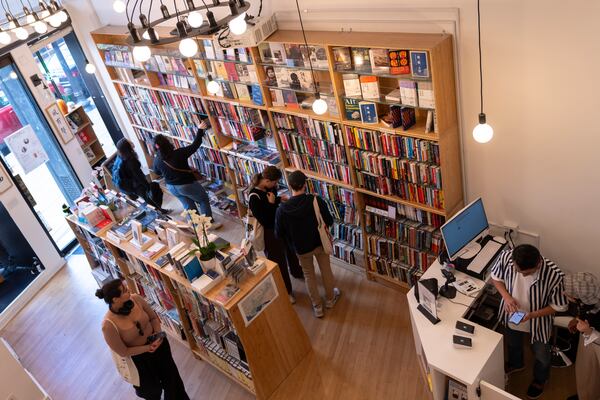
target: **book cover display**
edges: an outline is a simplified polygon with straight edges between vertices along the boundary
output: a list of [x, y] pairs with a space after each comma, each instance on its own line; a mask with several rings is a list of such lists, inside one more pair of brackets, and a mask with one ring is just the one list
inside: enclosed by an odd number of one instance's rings
[[411, 71], [409, 55], [409, 50], [390, 50], [389, 53], [390, 73], [396, 75], [410, 74]]

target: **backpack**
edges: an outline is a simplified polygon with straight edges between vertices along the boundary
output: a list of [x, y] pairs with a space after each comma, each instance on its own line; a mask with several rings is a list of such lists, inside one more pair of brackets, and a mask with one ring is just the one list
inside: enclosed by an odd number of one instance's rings
[[112, 180], [114, 184], [119, 190], [123, 191], [124, 189], [122, 186], [123, 182], [121, 178], [120, 171], [123, 161], [121, 157], [117, 156], [113, 164], [111, 171], [112, 176]]
[[[264, 228], [256, 218], [252, 214], [252, 213], [249, 207], [247, 213], [243, 220], [245, 229], [245, 236], [253, 245], [256, 251], [263, 251], [265, 247], [264, 236]], [[250, 193], [248, 200], [249, 205], [250, 199], [253, 195], [260, 198], [260, 196], [256, 193]]]

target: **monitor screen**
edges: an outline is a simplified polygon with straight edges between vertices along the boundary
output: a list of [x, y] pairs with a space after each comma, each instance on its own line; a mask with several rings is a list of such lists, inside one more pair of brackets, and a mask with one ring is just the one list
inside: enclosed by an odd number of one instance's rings
[[472, 241], [481, 235], [489, 226], [481, 197], [467, 206], [444, 224], [441, 228], [441, 230], [449, 258], [454, 259], [459, 252]]

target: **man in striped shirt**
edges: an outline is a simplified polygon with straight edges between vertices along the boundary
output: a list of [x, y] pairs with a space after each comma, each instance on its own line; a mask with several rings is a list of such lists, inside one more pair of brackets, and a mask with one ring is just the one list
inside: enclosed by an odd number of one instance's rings
[[[504, 251], [498, 258], [492, 268], [492, 282], [502, 296], [501, 311], [500, 316], [505, 326], [505, 338], [508, 349], [508, 360], [506, 370], [508, 374], [524, 369], [523, 352], [523, 339], [525, 335], [530, 334], [533, 353], [535, 357], [534, 371], [534, 378], [527, 392], [528, 399], [538, 399], [543, 392], [543, 388], [549, 377], [551, 362], [551, 350], [550, 339], [553, 326], [554, 314], [558, 311], [566, 311], [569, 302], [564, 294], [564, 273], [551, 261], [542, 257], [538, 249], [530, 245], [519, 245], [512, 250]], [[517, 311], [525, 312], [525, 316], [519, 324], [509, 322], [510, 317]]]

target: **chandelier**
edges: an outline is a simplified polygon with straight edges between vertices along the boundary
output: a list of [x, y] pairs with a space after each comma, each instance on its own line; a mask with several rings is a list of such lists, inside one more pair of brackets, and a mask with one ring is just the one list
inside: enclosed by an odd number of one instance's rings
[[[198, 45], [194, 38], [201, 35], [209, 35], [218, 34], [221, 39], [230, 34], [241, 35], [246, 31], [248, 24], [253, 25], [253, 17], [246, 13], [250, 6], [249, 2], [242, 0], [203, 0], [197, 1], [185, 0], [185, 7], [178, 7], [178, 0], [173, 0], [172, 7], [166, 6], [165, 1], [143, 0], [115, 0], [112, 7], [117, 13], [126, 13], [129, 34], [128, 43], [133, 46], [133, 54], [136, 61], [145, 62], [151, 57], [151, 50], [149, 46], [168, 44], [179, 42], [179, 51], [185, 57], [193, 57], [198, 51]], [[165, 37], [159, 37], [156, 26], [170, 22], [175, 22], [175, 28]], [[212, 11], [220, 7], [228, 9], [228, 15], [218, 20]], [[160, 19], [150, 20], [154, 5], [160, 9]], [[133, 22], [137, 19], [140, 23]]]
[[58, 1], [53, 0], [48, 3], [44, 0], [40, 0], [37, 9], [32, 5], [30, 0], [27, 0], [27, 4], [20, 0], [23, 12], [19, 14], [14, 14], [6, 0], [0, 0], [4, 12], [6, 17], [6, 21], [0, 23], [0, 44], [7, 45], [13, 42], [13, 35], [18, 41], [23, 41], [28, 39], [30, 35], [29, 28], [32, 28], [37, 34], [45, 34], [48, 30], [48, 25], [56, 29], [69, 20], [69, 16], [62, 6]]

